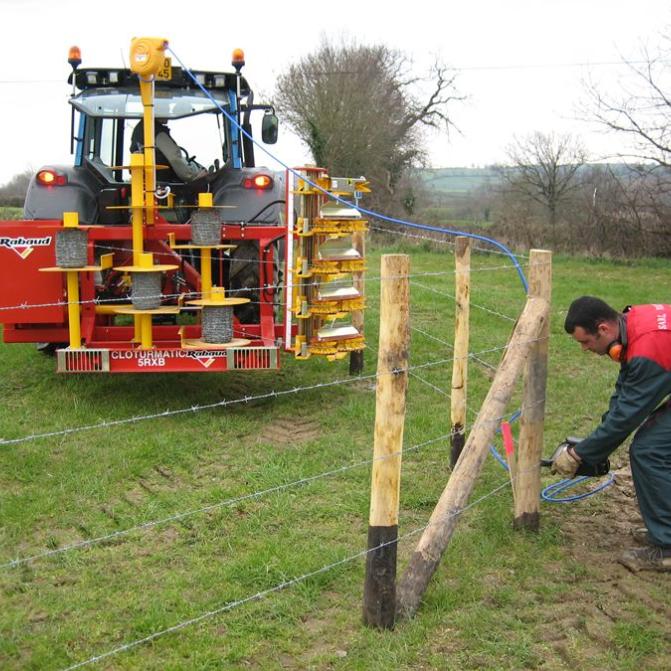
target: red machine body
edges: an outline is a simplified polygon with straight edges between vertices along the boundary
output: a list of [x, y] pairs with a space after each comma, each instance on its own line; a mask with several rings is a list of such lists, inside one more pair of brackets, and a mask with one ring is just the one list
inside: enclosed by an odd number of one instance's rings
[[[286, 227], [225, 224], [221, 229], [224, 242], [233, 245], [242, 241], [258, 241], [260, 288], [258, 306], [258, 323], [242, 323], [234, 316], [234, 335], [252, 341], [244, 347], [221, 349], [188, 349], [183, 346], [184, 340], [197, 339], [201, 328], [197, 323], [154, 324], [154, 347], [149, 350], [139, 349], [133, 339], [133, 323], [119, 324], [120, 317], [112, 311], [120, 300], [103, 296], [103, 279], [99, 271], [80, 273], [81, 328], [84, 349], [67, 351], [69, 333], [66, 283], [64, 273], [44, 273], [41, 269], [54, 266], [56, 233], [63, 228], [61, 221], [0, 221], [0, 284], [3, 288], [0, 321], [3, 325], [3, 340], [7, 343], [51, 343], [62, 346], [59, 356], [59, 371], [67, 372], [211, 372], [235, 369], [273, 369], [279, 367], [279, 344], [284, 332], [284, 322], [277, 309], [276, 288], [273, 283], [276, 243], [286, 235]], [[163, 292], [174, 305], [180, 302], [180, 296], [199, 295], [201, 288], [200, 272], [168, 245], [168, 234], [173, 234], [176, 243], [188, 243], [191, 237], [190, 226], [169, 224], [158, 213], [156, 224], [145, 229], [145, 248], [165, 263], [176, 263], [180, 269], [166, 275]], [[130, 226], [92, 226], [88, 229], [89, 261], [93, 264], [100, 253], [115, 253], [114, 265], [119, 266], [130, 253]], [[223, 274], [225, 259], [213, 258], [213, 280], [224, 282], [216, 274], [218, 262]]]

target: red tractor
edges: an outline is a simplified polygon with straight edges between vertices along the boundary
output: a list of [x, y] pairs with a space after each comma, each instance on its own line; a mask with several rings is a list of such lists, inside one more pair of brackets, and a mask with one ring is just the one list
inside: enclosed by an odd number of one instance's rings
[[267, 145], [277, 141], [278, 123], [272, 105], [254, 103], [253, 93], [241, 72], [245, 57], [240, 49], [233, 52], [233, 72], [192, 71], [173, 66], [166, 54], [167, 41], [157, 38], [137, 38], [131, 43], [131, 68], [83, 68], [77, 48], [70, 50], [73, 166], [44, 166], [33, 177], [26, 196], [23, 221], [0, 221], [0, 319], [5, 343], [35, 342], [56, 353], [59, 372], [156, 372], [278, 368], [280, 350], [292, 351], [298, 359], [320, 354], [335, 359], [363, 349], [363, 235], [367, 227], [355, 205], [367, 188], [365, 179], [331, 178], [319, 167], [275, 172], [256, 165], [253, 126], [260, 116], [261, 140]]

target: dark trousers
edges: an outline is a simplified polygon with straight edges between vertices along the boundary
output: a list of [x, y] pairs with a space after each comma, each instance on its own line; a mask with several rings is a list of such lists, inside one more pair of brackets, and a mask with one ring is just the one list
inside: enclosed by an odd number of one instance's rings
[[656, 545], [671, 548], [671, 408], [667, 405], [650, 416], [637, 432], [629, 450], [632, 474], [640, 510], [651, 539]]

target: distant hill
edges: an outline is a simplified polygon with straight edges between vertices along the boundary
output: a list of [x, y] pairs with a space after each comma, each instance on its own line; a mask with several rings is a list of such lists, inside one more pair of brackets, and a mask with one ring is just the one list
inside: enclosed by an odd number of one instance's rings
[[467, 193], [476, 189], [485, 184], [499, 181], [500, 177], [493, 168], [480, 168], [450, 167], [448, 168], [435, 168], [419, 170], [418, 174], [428, 189], [447, 194]]
[[[447, 196], [465, 195], [487, 184], [493, 185], [500, 182], [501, 176], [494, 167], [473, 168], [463, 167], [450, 167], [446, 168], [431, 168], [418, 170], [417, 174], [428, 189]], [[608, 165], [616, 175], [625, 176], [635, 166], [623, 163], [613, 163]], [[581, 171], [591, 168], [594, 164], [587, 164], [581, 167]], [[514, 167], [507, 169], [514, 171]]]

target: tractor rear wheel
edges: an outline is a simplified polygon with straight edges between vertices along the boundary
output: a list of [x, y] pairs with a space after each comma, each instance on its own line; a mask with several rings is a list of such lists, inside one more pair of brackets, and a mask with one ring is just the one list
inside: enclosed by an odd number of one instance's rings
[[[258, 323], [260, 316], [260, 302], [262, 298], [262, 291], [272, 291], [272, 288], [263, 287], [260, 275], [259, 248], [257, 241], [243, 241], [231, 252], [229, 266], [229, 276], [230, 296], [235, 297], [249, 298], [250, 302], [234, 308], [235, 316], [243, 323]], [[279, 287], [283, 273], [283, 260], [284, 239], [273, 243], [274, 260], [272, 278], [267, 276], [263, 277], [263, 284]], [[279, 310], [281, 297], [281, 291], [277, 287], [274, 291], [275, 313], [277, 319]]]

